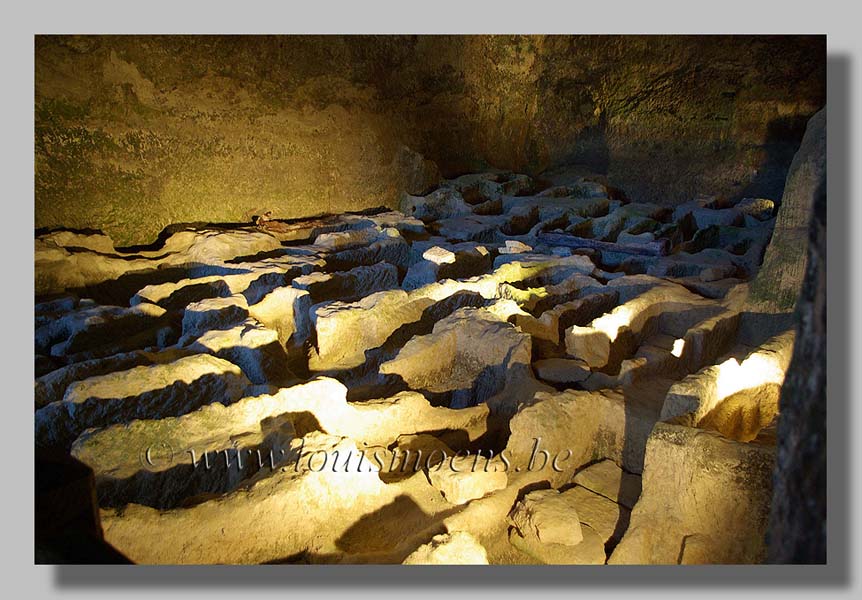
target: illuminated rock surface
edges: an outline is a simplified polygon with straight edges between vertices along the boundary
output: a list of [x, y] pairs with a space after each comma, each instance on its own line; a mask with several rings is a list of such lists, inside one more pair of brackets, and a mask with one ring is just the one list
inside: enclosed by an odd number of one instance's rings
[[68, 385], [63, 399], [47, 405], [36, 412], [36, 445], [67, 447], [84, 429], [144, 418], [157, 418], [184, 414], [211, 402], [231, 403], [239, 399], [249, 382], [236, 365], [215, 357], [201, 354], [181, 358], [172, 363], [133, 367], [132, 369], [94, 376]]
[[404, 560], [402, 564], [409, 565], [485, 565], [489, 564], [485, 550], [477, 540], [470, 534], [466, 532], [454, 532], [435, 536], [431, 542], [420, 547]]
[[598, 533], [584, 524], [581, 528], [583, 540], [575, 546], [542, 542], [532, 535], [522, 536], [516, 528], [512, 528], [509, 535], [509, 539], [512, 545], [540, 564], [576, 564], [599, 565], [606, 563], [604, 543]]
[[772, 489], [771, 481], [775, 457], [774, 444], [746, 443], [730, 440], [717, 433], [661, 422], [651, 434], [647, 445], [643, 479], [643, 493], [632, 511], [630, 526], [609, 561], [615, 564], [677, 564], [689, 539], [694, 536], [700, 548], [699, 553], [713, 563], [759, 563], [766, 557], [765, 535]]
[[444, 462], [437, 466], [428, 469], [428, 478], [430, 482], [444, 497], [449, 503], [459, 505], [484, 496], [489, 493], [506, 487], [507, 477], [504, 467], [499, 461], [488, 461], [483, 457], [457, 457]]
[[571, 174], [550, 184], [513, 173], [479, 173], [419, 186], [401, 205], [408, 215], [386, 209], [292, 221], [258, 220], [257, 225], [173, 227], [157, 247], [118, 250], [106, 235], [54, 231], [36, 238], [36, 442], [39, 449], [67, 451], [93, 469], [106, 539], [134, 561], [150, 563], [506, 563], [749, 562], [763, 559], [778, 394], [795, 341], [786, 318], [747, 312], [747, 285], [781, 209], [762, 197], [734, 202], [698, 197], [674, 210], [657, 204], [629, 202], [603, 182]]
[[414, 337], [405, 345], [394, 359], [381, 365], [381, 373], [399, 376], [412, 389], [425, 391], [437, 398], [445, 395], [447, 405], [458, 408], [484, 402], [499, 392], [515, 377], [530, 377], [530, 337], [521, 333], [514, 327], [484, 309], [463, 308], [435, 324], [432, 334]]
[[641, 489], [641, 482], [640, 477], [627, 473], [621, 469], [610, 460], [604, 460], [581, 471], [574, 477], [573, 482], [616, 503], [616, 502], [628, 508], [632, 508], [640, 495]]
[[534, 536], [540, 543], [577, 546], [584, 538], [573, 496], [567, 493], [562, 494], [556, 490], [540, 490], [528, 494], [516, 504], [509, 516], [509, 520], [522, 537]]

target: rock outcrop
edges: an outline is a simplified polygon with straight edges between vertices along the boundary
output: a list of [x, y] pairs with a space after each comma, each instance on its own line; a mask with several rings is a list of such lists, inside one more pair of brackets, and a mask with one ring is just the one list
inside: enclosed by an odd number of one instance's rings
[[[254, 226], [178, 226], [165, 233], [162, 248], [116, 250], [105, 235], [51, 233], [37, 236], [35, 431], [36, 449], [70, 454], [91, 468], [106, 540], [136, 563], [524, 563], [555, 564], [763, 562], [775, 456], [775, 423], [784, 417], [778, 395], [789, 367], [796, 337], [783, 316], [753, 314], [746, 301], [749, 279], [776, 219], [767, 198], [726, 201], [699, 197], [673, 211], [657, 203], [630, 202], [597, 179], [574, 175], [549, 184], [518, 173], [468, 174], [425, 189], [418, 174], [408, 203], [417, 217], [381, 210], [287, 222], [265, 217]], [[786, 509], [774, 517], [787, 525], [795, 513]], [[793, 447], [778, 462], [792, 468]], [[800, 489], [791, 469], [786, 489]]]
[[753, 308], [765, 312], [790, 311], [794, 307], [806, 274], [806, 262], [808, 258], [809, 226], [814, 209], [814, 203], [826, 193], [826, 149], [827, 115], [825, 106], [808, 121], [802, 143], [791, 164], [781, 200], [779, 204], [772, 241], [764, 257], [760, 275], [753, 281], [750, 301]]

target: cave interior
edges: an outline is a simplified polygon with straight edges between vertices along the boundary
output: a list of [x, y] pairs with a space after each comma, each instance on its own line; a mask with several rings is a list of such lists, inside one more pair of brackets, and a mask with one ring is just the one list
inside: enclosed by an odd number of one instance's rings
[[43, 36], [35, 42], [35, 338], [36, 562], [50, 563], [673, 564], [825, 561], [825, 36]]

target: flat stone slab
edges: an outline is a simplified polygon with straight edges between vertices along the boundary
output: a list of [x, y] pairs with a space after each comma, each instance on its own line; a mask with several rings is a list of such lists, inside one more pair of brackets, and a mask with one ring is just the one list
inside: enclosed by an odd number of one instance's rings
[[280, 343], [277, 331], [266, 327], [254, 319], [249, 318], [230, 328], [208, 330], [187, 347], [190, 351], [211, 353], [240, 367], [245, 375], [252, 383], [261, 385], [270, 383], [284, 385], [296, 380], [295, 375], [288, 369], [288, 358], [283, 347]]
[[184, 415], [157, 419], [143, 419], [86, 432], [73, 445], [71, 454], [93, 469], [100, 498], [104, 505], [119, 506], [131, 502], [162, 508], [176, 506], [183, 498], [203, 493], [223, 493], [235, 488], [242, 480], [261, 470], [271, 470], [291, 459], [288, 448], [295, 435], [294, 421], [300, 421], [301, 407], [316, 403], [323, 407], [345, 403], [346, 389], [334, 380], [323, 378], [304, 384], [282, 389], [276, 394], [247, 397], [227, 406], [216, 402]]
[[580, 486], [576, 486], [564, 492], [577, 508], [580, 523], [590, 527], [598, 533], [606, 544], [610, 542], [618, 542], [622, 537], [629, 523], [630, 513], [629, 509], [603, 496]]
[[589, 377], [591, 373], [589, 366], [582, 361], [575, 359], [551, 358], [537, 361], [532, 364], [538, 378], [552, 383], [565, 384], [577, 383], [583, 381]]
[[444, 497], [451, 504], [461, 505], [484, 496], [494, 491], [505, 488], [508, 480], [504, 467], [499, 461], [490, 461], [486, 470], [486, 458], [481, 458], [461, 456], [447, 460], [427, 470], [427, 474], [430, 482]]
[[641, 477], [624, 471], [611, 460], [603, 460], [581, 471], [574, 477], [573, 482], [593, 492], [631, 509], [635, 504], [641, 493]]
[[185, 309], [182, 325], [184, 336], [199, 336], [212, 329], [225, 329], [243, 321], [248, 317], [248, 304], [244, 296], [240, 294], [236, 294], [226, 297], [209, 298], [188, 305]]
[[441, 534], [433, 537], [430, 542], [419, 547], [404, 560], [402, 564], [411, 565], [489, 565], [486, 550], [469, 532], [457, 531], [451, 533]]
[[203, 405], [214, 402], [229, 404], [239, 399], [249, 382], [238, 366], [222, 359], [204, 354], [183, 357], [171, 363], [136, 367], [126, 370], [92, 377], [69, 385], [62, 400], [49, 404], [36, 412], [35, 422], [37, 446], [68, 448], [77, 436], [85, 430], [138, 419], [169, 417], [187, 413]]
[[518, 531], [522, 537], [534, 537], [543, 544], [556, 544], [568, 546], [575, 546], [581, 543], [584, 538], [581, 529], [578, 511], [574, 496], [552, 489], [531, 492], [518, 501], [508, 516], [508, 520]]
[[606, 558], [602, 537], [590, 527], [582, 524], [583, 541], [574, 546], [547, 543], [543, 543], [533, 536], [522, 537], [516, 528], [511, 528], [509, 534], [509, 542], [516, 548], [539, 563], [553, 565], [598, 565], [605, 564]]
[[518, 373], [518, 364], [525, 373], [530, 360], [530, 338], [486, 309], [462, 308], [436, 323], [431, 334], [415, 337], [406, 343], [395, 358], [382, 364], [380, 374], [400, 376], [411, 389], [451, 395], [450, 405], [454, 407], [469, 406], [483, 402], [501, 390], [509, 378]]

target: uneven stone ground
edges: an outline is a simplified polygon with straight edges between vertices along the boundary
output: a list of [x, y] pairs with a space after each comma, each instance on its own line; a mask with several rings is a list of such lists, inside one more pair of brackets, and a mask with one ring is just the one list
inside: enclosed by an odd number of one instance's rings
[[118, 250], [106, 235], [61, 230], [36, 237], [36, 331], [35, 442], [38, 450], [68, 452], [94, 469], [104, 537], [133, 561], [145, 563], [650, 563], [759, 562], [765, 557], [764, 534], [770, 499], [777, 397], [792, 352], [793, 336], [786, 318], [749, 312], [746, 291], [772, 233], [775, 208], [769, 199], [747, 199], [734, 204], [702, 197], [673, 209], [609, 198], [604, 185], [580, 177], [543, 190], [526, 176], [491, 172], [446, 181], [427, 196], [406, 197], [400, 209], [247, 225], [168, 228], [156, 246]]

